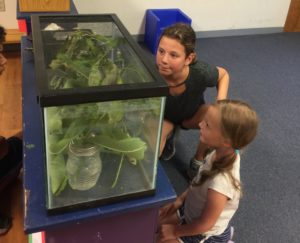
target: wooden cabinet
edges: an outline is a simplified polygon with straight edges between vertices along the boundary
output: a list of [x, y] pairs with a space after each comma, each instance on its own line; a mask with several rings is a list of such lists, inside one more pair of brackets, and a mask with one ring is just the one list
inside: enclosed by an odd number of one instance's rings
[[19, 10], [22, 12], [63, 12], [70, 11], [70, 0], [18, 0], [19, 4]]
[[300, 32], [300, 0], [291, 0], [291, 1], [287, 17], [284, 28], [284, 32]]

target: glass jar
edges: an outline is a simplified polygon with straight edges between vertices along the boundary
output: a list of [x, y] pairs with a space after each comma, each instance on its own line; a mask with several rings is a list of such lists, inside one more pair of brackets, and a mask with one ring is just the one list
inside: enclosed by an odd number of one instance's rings
[[86, 145], [78, 145], [71, 142], [69, 145], [68, 159], [66, 164], [66, 168], [68, 180], [70, 187], [75, 190], [88, 190], [95, 186], [98, 180], [102, 170], [102, 162], [100, 157], [99, 148], [93, 145], [88, 146]]

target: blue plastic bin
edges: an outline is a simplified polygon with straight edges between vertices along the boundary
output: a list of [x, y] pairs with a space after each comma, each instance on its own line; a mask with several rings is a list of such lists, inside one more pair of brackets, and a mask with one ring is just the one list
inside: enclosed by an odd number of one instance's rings
[[153, 54], [155, 54], [157, 49], [158, 43], [158, 41], [163, 30], [167, 27], [173, 24], [180, 22], [186, 23], [190, 25], [191, 25], [192, 20], [184, 13], [179, 9], [148, 9], [146, 12], [146, 17], [145, 30], [144, 41], [147, 46]]

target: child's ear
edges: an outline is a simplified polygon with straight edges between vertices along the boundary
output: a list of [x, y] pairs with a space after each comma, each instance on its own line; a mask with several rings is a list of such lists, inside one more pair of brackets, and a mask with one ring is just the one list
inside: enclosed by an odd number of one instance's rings
[[230, 148], [232, 148], [232, 144], [230, 140], [225, 138], [223, 142], [224, 146]]
[[185, 65], [189, 65], [195, 60], [196, 56], [195, 52], [190, 53], [188, 56], [187, 56], [185, 61]]

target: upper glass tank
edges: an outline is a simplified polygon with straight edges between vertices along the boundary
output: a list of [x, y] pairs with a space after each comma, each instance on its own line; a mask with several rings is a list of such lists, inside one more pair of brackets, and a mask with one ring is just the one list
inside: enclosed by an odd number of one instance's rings
[[165, 97], [168, 92], [168, 88], [151, 62], [147, 61], [141, 50], [114, 13], [103, 15], [32, 15], [32, 22], [33, 41], [36, 75], [36, 80], [38, 88], [38, 100], [42, 108], [44, 127], [47, 189], [47, 211], [53, 213], [85, 207], [108, 203], [154, 193], [159, 150], [160, 136], [163, 117]]

